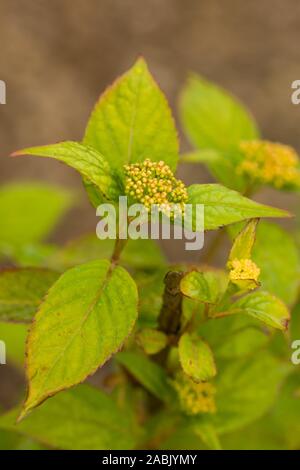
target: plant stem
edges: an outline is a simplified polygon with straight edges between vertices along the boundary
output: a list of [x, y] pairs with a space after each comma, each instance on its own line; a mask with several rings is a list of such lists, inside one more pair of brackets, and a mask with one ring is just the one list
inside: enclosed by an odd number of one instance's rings
[[127, 239], [121, 239], [117, 238], [115, 244], [113, 253], [111, 257], [111, 261], [113, 264], [117, 264], [119, 262], [120, 256], [127, 242]]
[[163, 304], [160, 312], [159, 319], [159, 328], [167, 334], [177, 334], [180, 328], [180, 324], [182, 311], [182, 294], [180, 290], [180, 282], [184, 274], [183, 272], [170, 271], [166, 275], [164, 280], [165, 284], [165, 288], [163, 296]]

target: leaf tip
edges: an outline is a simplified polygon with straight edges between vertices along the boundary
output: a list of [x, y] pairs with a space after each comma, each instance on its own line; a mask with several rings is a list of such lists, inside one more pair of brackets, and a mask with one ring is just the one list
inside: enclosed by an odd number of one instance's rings
[[19, 150], [15, 151], [9, 154], [11, 155], [8, 156], [13, 157], [21, 156], [25, 155], [25, 154], [24, 150]]
[[17, 418], [16, 419], [16, 424], [18, 424], [25, 419], [28, 414], [29, 414], [30, 410], [31, 409], [26, 409], [28, 408], [24, 405], [19, 414]]
[[136, 70], [141, 72], [145, 70], [148, 70], [148, 65], [146, 60], [143, 55], [138, 55], [136, 60], [133, 66]]
[[281, 210], [282, 214], [283, 214], [282, 217], [289, 218], [294, 218], [295, 216], [294, 214], [290, 212], [285, 210]]

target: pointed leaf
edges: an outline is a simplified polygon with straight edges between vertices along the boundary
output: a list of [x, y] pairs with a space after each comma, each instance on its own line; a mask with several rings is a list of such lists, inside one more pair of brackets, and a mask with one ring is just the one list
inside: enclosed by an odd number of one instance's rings
[[149, 72], [144, 59], [139, 59], [131, 69], [117, 80], [114, 84], [103, 93], [96, 105], [88, 123], [84, 139], [85, 143], [93, 147], [108, 158], [111, 165], [121, 171], [124, 164], [140, 161], [149, 158], [154, 161], [164, 160], [174, 171], [176, 167], [178, 154], [178, 144], [176, 128], [167, 101]]
[[43, 157], [50, 157], [65, 163], [69, 166], [77, 170], [84, 177], [99, 188], [103, 195], [110, 199], [116, 199], [120, 193], [120, 189], [119, 184], [112, 171], [109, 164], [101, 153], [88, 145], [84, 145], [78, 142], [66, 141], [60, 143], [44, 146], [27, 148], [13, 153], [12, 156], [33, 155]]
[[231, 308], [233, 312], [240, 313], [244, 313], [253, 317], [263, 322], [269, 326], [282, 330], [286, 330], [290, 319], [290, 314], [286, 306], [281, 300], [269, 293], [264, 291], [257, 291], [246, 296], [233, 303]]
[[25, 415], [33, 408], [49, 397], [62, 390], [79, 383], [101, 366], [120, 348], [132, 329], [137, 316], [137, 293], [135, 283], [123, 268], [111, 265], [109, 261], [104, 260], [87, 263], [74, 268], [64, 273], [52, 287], [37, 314], [27, 342], [27, 375], [29, 383], [29, 391], [21, 417]]
[[254, 245], [255, 241], [256, 227], [257, 227], [258, 219], [254, 219], [249, 221], [235, 239], [232, 247], [230, 252], [229, 259], [231, 261], [235, 259], [251, 259], [252, 249]]
[[241, 140], [248, 140], [258, 138], [258, 132], [256, 124], [254, 120], [243, 105], [234, 97], [220, 87], [196, 75], [192, 75], [185, 87], [181, 95], [180, 104], [180, 113], [184, 128], [192, 142], [197, 148], [208, 148], [222, 150], [227, 150], [235, 147], [239, 144]]
[[285, 211], [260, 204], [245, 197], [237, 192], [217, 184], [195, 184], [188, 188], [189, 199], [188, 204], [204, 204], [204, 226], [206, 230], [212, 230], [220, 227], [226, 225], [252, 218], [265, 217], [289, 217], [289, 213]]

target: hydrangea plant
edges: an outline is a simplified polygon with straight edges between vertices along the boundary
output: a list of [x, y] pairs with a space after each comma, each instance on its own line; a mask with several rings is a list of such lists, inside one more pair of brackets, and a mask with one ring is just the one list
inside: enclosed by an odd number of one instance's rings
[[[278, 225], [259, 219], [290, 217], [286, 211], [261, 204], [249, 198], [262, 186], [269, 185], [281, 190], [299, 191], [300, 181], [299, 158], [291, 147], [260, 140], [257, 124], [241, 103], [218, 87], [197, 76], [191, 77], [180, 95], [180, 115], [183, 126], [195, 150], [180, 156], [175, 123], [165, 97], [152, 77], [144, 60], [140, 60], [101, 95], [90, 117], [82, 142], [65, 142], [17, 151], [12, 156], [33, 155], [60, 160], [80, 173], [89, 199], [94, 207], [104, 202], [116, 205], [120, 196], [128, 196], [128, 201], [142, 203], [148, 208], [155, 203], [165, 210], [175, 203], [184, 211], [185, 204], [205, 205], [204, 229], [217, 231], [232, 242], [224, 267], [214, 266], [217, 243], [202, 250], [209, 253], [210, 261], [170, 266], [153, 240], [98, 240], [95, 234], [87, 234], [60, 247], [43, 242], [48, 233], [74, 199], [66, 191], [38, 185], [19, 185], [3, 187], [0, 191], [0, 216], [5, 228], [0, 235], [0, 252], [3, 259], [8, 259], [16, 266], [0, 271], [0, 308], [1, 336], [6, 341], [8, 354], [16, 364], [20, 364], [24, 353], [22, 347], [26, 337], [25, 368], [28, 387], [23, 404], [0, 417], [1, 433], [26, 436], [46, 447], [68, 449], [151, 449], [296, 448], [300, 446], [299, 369], [290, 363], [290, 343], [300, 332], [299, 309], [299, 257], [295, 239]], [[205, 164], [218, 183], [187, 185], [175, 176], [178, 162]], [[101, 368], [99, 388], [85, 380]]]

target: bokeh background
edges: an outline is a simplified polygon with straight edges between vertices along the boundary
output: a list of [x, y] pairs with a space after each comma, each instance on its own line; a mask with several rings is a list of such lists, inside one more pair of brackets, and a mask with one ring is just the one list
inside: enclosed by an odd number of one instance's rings
[[[86, 200], [79, 176], [72, 170], [54, 161], [29, 157], [22, 159], [9, 159], [8, 155], [14, 150], [28, 146], [51, 143], [67, 139], [81, 140], [90, 111], [100, 92], [133, 63], [138, 55], [144, 55], [152, 71], [169, 99], [177, 120], [177, 97], [189, 71], [195, 71], [220, 84], [243, 100], [255, 116], [265, 138], [290, 144], [300, 151], [300, 107], [291, 104], [291, 82], [300, 78], [300, 2], [296, 0], [258, 0], [254, 1], [232, 0], [139, 0], [0, 0], [0, 79], [5, 81], [7, 86], [7, 105], [0, 105], [0, 185], [18, 180], [34, 180], [45, 181], [75, 189], [79, 196], [77, 205], [58, 228], [52, 240], [62, 242], [82, 233], [95, 230], [96, 221], [95, 212]], [[7, 407], [15, 400], [15, 392], [23, 379], [8, 367], [1, 367], [0, 402]], [[258, 200], [297, 212], [297, 201], [294, 196], [267, 190], [258, 195]], [[199, 166], [195, 167], [183, 165], [178, 172], [187, 183], [212, 181], [209, 174]], [[169, 242], [163, 246], [170, 259], [174, 261], [183, 256], [195, 256]], [[188, 145], [181, 133], [181, 150], [188, 150]], [[292, 226], [295, 222], [285, 222]]]

